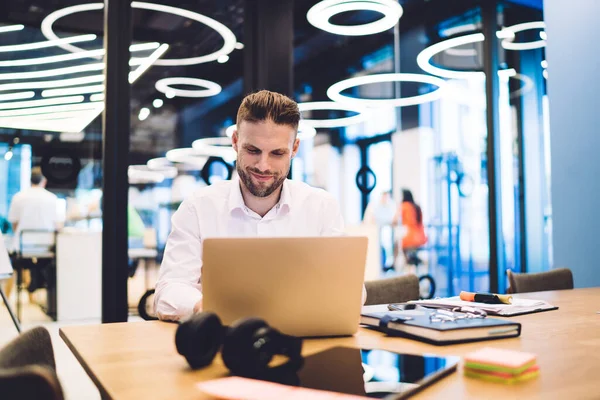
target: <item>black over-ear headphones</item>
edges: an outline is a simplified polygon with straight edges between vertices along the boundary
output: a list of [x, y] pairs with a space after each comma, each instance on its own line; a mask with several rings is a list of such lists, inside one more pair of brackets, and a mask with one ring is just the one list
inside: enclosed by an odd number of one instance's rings
[[[216, 314], [209, 312], [202, 312], [193, 316], [178, 326], [175, 339], [178, 353], [184, 356], [191, 368], [195, 369], [204, 367], [210, 364], [218, 351], [222, 347], [221, 355], [224, 363], [232, 374], [245, 377], [259, 377], [284, 371], [298, 371], [304, 363], [301, 353], [302, 345], [302, 339], [292, 336], [286, 335], [271, 327], [264, 320], [257, 318], [247, 318], [236, 321], [231, 327], [224, 326]], [[284, 364], [276, 367], [268, 367], [274, 355], [282, 355], [287, 356], [289, 360]]]

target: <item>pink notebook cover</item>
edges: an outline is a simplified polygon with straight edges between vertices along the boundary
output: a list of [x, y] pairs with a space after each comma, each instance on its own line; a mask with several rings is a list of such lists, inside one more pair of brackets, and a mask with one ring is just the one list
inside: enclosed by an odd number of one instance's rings
[[516, 369], [521, 367], [536, 360], [536, 355], [531, 353], [497, 348], [486, 347], [469, 354], [465, 357], [465, 362], [488, 365], [494, 365], [503, 367]]
[[290, 386], [269, 382], [238, 377], [227, 377], [198, 383], [197, 387], [200, 391], [217, 399], [236, 400], [277, 400], [281, 399], [292, 400], [302, 400], [306, 399], [315, 400], [364, 400], [364, 397], [333, 392]]

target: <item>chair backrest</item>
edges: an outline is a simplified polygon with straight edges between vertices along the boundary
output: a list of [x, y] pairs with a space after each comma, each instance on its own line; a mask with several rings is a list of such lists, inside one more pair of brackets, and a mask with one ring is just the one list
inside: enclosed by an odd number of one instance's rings
[[56, 242], [56, 231], [38, 230], [22, 230], [19, 234], [19, 247], [18, 252], [20, 257], [27, 258], [37, 257], [40, 258], [52, 258], [54, 254]]
[[540, 291], [557, 290], [573, 289], [574, 285], [573, 276], [571, 270], [567, 268], [558, 268], [550, 271], [538, 273], [514, 273], [507, 269], [507, 274], [510, 286], [510, 293], [536, 292]]
[[365, 282], [367, 297], [365, 305], [385, 304], [406, 302], [406, 301], [419, 299], [419, 281], [416, 275], [411, 274], [397, 277]]
[[64, 398], [61, 386], [55, 371], [56, 367], [51, 339], [47, 330], [42, 327], [37, 327], [23, 333], [4, 346], [0, 351], [0, 398], [55, 400], [60, 400]]

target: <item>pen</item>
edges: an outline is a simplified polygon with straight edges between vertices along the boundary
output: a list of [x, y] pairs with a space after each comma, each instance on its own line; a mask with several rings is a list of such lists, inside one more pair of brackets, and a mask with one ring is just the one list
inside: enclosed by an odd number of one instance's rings
[[511, 304], [512, 296], [506, 295], [487, 293], [476, 293], [461, 291], [460, 295], [460, 299], [464, 301], [477, 302], [485, 303], [490, 304]]

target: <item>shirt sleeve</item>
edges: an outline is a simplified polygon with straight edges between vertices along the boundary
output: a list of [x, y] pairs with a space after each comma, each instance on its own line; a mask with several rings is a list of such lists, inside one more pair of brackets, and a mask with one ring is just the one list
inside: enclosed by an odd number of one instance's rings
[[172, 217], [172, 229], [168, 238], [158, 280], [156, 285], [155, 298], [155, 310], [158, 317], [162, 320], [178, 321], [189, 317], [193, 312], [194, 305], [202, 298], [200, 281], [202, 262], [202, 245], [200, 235], [199, 223], [195, 209], [190, 202], [184, 201]]

